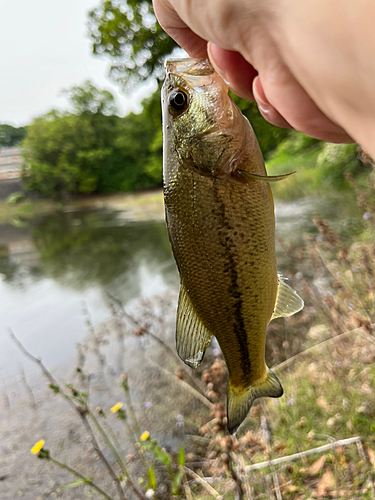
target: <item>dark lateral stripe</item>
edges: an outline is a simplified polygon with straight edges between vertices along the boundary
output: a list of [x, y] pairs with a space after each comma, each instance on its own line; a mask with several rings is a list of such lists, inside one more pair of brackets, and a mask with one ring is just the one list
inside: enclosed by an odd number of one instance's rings
[[[239, 360], [244, 380], [246, 374], [250, 372], [251, 366], [247, 342], [247, 334], [244, 321], [242, 308], [243, 304], [242, 295], [238, 283], [238, 275], [235, 260], [235, 256], [233, 252], [233, 241], [228, 233], [229, 238], [227, 240], [224, 234], [221, 238], [221, 242], [225, 250], [226, 257], [228, 260], [230, 272], [231, 290], [231, 294], [235, 299], [233, 324], [233, 328], [239, 347], [241, 355]], [[225, 205], [220, 198], [215, 182], [213, 185], [214, 191], [214, 198], [218, 208], [219, 222], [222, 228], [226, 229], [230, 233], [233, 229], [231, 226], [225, 211]]]

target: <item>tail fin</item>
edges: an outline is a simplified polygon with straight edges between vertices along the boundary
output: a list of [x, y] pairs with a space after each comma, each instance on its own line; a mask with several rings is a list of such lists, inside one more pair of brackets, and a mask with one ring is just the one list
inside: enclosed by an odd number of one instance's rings
[[255, 399], [262, 397], [281, 397], [283, 394], [283, 389], [279, 381], [276, 376], [271, 370], [267, 368], [268, 372], [265, 379], [244, 389], [238, 389], [232, 386], [229, 379], [228, 388], [227, 411], [227, 425], [229, 433], [234, 434], [246, 417]]

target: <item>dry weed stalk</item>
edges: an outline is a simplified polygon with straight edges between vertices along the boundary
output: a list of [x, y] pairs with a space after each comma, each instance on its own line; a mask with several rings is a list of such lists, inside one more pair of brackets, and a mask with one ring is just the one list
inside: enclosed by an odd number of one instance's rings
[[120, 500], [127, 500], [120, 481], [119, 477], [116, 473], [111, 465], [104, 455], [100, 447], [93, 430], [89, 422], [89, 418], [92, 421], [95, 427], [108, 446], [121, 470], [124, 474], [131, 489], [140, 500], [145, 500], [144, 496], [135, 485], [131, 478], [125, 463], [122, 460], [115, 447], [94, 415], [91, 411], [87, 404], [86, 395], [75, 390], [73, 386], [68, 385], [69, 392], [65, 392], [42, 362], [42, 361], [29, 353], [16, 337], [10, 329], [10, 336], [22, 353], [31, 360], [38, 365], [42, 372], [49, 382], [49, 386], [54, 393], [63, 397], [79, 416], [91, 440], [94, 449], [99, 458], [107, 470], [116, 487]]

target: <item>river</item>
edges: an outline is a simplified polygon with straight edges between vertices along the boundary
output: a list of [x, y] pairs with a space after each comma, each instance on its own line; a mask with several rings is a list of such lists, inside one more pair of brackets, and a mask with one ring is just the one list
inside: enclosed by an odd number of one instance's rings
[[[30, 220], [0, 225], [0, 379], [5, 380], [19, 372], [20, 364], [24, 359], [9, 338], [9, 327], [32, 353], [48, 361], [49, 366], [54, 366], [71, 358], [74, 354], [76, 342], [81, 341], [87, 333], [84, 309], [89, 311], [93, 324], [97, 325], [109, 318], [107, 291], [127, 304], [138, 299], [161, 294], [169, 288], [178, 286], [178, 273], [171, 253], [162, 212], [149, 221], [131, 221], [124, 210], [99, 209], [79, 211], [67, 209], [52, 214]], [[304, 232], [315, 230], [310, 219], [317, 205], [311, 200], [305, 199], [300, 201], [276, 203], [277, 232], [291, 244], [300, 242]], [[287, 262], [286, 253], [277, 245], [279, 271], [283, 272]]]
[[[163, 293], [168, 288], [178, 286], [178, 275], [171, 252], [162, 212], [151, 221], [130, 221], [125, 211], [108, 209], [75, 211], [69, 209], [26, 221], [0, 225], [0, 377], [4, 380], [11, 374], [18, 372], [23, 358], [9, 338], [9, 327], [34, 355], [40, 356], [52, 366], [65, 361], [74, 355], [76, 341], [80, 341], [87, 333], [83, 309], [87, 309], [95, 326], [109, 318], [106, 290], [126, 304], [135, 300]], [[276, 203], [277, 231], [291, 243], [298, 243], [304, 231], [314, 231], [311, 221], [314, 205], [309, 199], [291, 203]], [[278, 246], [279, 271], [283, 271], [286, 259], [283, 250]]]

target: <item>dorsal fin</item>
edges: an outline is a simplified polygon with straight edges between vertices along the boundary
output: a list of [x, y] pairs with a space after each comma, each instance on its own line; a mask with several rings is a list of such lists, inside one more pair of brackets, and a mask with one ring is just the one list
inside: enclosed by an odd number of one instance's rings
[[177, 351], [180, 358], [188, 365], [193, 368], [197, 368], [203, 359], [205, 352], [211, 340], [212, 335], [203, 324], [196, 313], [183, 284], [181, 284], [177, 315], [176, 338]]
[[292, 315], [300, 311], [304, 306], [304, 302], [294, 290], [290, 286], [285, 283], [284, 278], [280, 275], [278, 275], [278, 291], [276, 303], [274, 311], [271, 320], [280, 317], [287, 317]]

